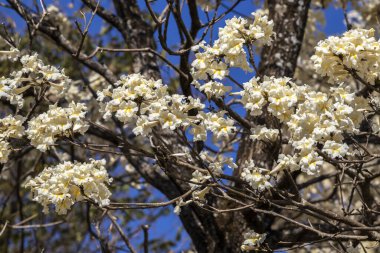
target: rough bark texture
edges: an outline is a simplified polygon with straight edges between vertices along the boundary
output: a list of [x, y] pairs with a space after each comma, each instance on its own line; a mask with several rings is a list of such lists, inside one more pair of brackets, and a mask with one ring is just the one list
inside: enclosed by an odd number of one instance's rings
[[[118, 16], [122, 19], [123, 35], [125, 40], [128, 48], [148, 48], [155, 49], [156, 47], [153, 34], [153, 29], [151, 25], [144, 21], [142, 13], [137, 5], [137, 1], [133, 0], [123, 1], [117, 0], [113, 1]], [[151, 53], [132, 53], [133, 61], [133, 65], [132, 65], [134, 73], [140, 73], [149, 77], [156, 79], [160, 79], [160, 72], [158, 67], [158, 63], [156, 57]]]

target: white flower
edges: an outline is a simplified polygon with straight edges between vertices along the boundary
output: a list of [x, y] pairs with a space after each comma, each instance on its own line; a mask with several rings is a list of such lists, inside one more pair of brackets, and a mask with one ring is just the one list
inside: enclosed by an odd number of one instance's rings
[[292, 142], [292, 146], [297, 150], [299, 150], [301, 155], [307, 154], [311, 152], [313, 149], [316, 143], [316, 141], [312, 138], [307, 138], [305, 137], [298, 141], [294, 141]]
[[262, 89], [258, 83], [258, 79], [257, 78], [253, 78], [248, 82], [244, 83], [244, 90], [239, 93], [243, 96], [241, 101], [245, 108], [249, 111], [251, 115], [259, 115], [262, 113], [262, 109], [266, 102], [265, 98], [264, 97]]
[[87, 130], [89, 126], [87, 122], [84, 121], [85, 115], [87, 109], [85, 105], [80, 103], [71, 103], [68, 108], [57, 107], [57, 105], [51, 105], [46, 113], [43, 113], [32, 119], [28, 122], [28, 128], [26, 131], [28, 137], [31, 141], [31, 144], [44, 153], [49, 147], [49, 146], [53, 145], [58, 137], [69, 136], [74, 133], [84, 134]]
[[12, 152], [12, 148], [9, 142], [10, 139], [13, 138], [19, 139], [23, 137], [25, 128], [24, 130], [23, 124], [25, 120], [25, 118], [19, 115], [13, 116], [12, 114], [0, 119], [0, 163], [6, 163], [11, 152]]
[[133, 130], [132, 130], [135, 135], [141, 135], [146, 136], [151, 132], [153, 127], [159, 123], [157, 122], [149, 122], [148, 117], [144, 115], [137, 119], [136, 126]]
[[42, 60], [38, 59], [38, 55], [39, 54], [35, 53], [32, 55], [25, 55], [20, 58], [20, 62], [22, 63], [23, 67], [22, 72], [25, 73], [35, 72], [37, 71], [39, 66], [43, 66]]
[[171, 113], [167, 111], [161, 111], [159, 118], [161, 124], [163, 129], [168, 128], [171, 130], [174, 130], [181, 125], [182, 122], [180, 118], [179, 118], [173, 113]]
[[277, 129], [268, 129], [267, 127], [263, 126], [256, 126], [256, 127], [251, 129], [252, 135], [250, 135], [250, 138], [254, 140], [266, 141], [273, 142], [276, 140], [279, 134], [279, 130]]
[[224, 118], [225, 111], [221, 111], [217, 113], [214, 113], [211, 112], [204, 115], [204, 122], [206, 126], [207, 129], [211, 131], [218, 140], [224, 139], [229, 137], [229, 135], [230, 135], [236, 131], [236, 127], [234, 126], [234, 122], [232, 119], [228, 118]]
[[118, 106], [118, 110], [117, 110], [115, 115], [117, 119], [118, 119], [122, 122], [129, 122], [136, 117], [136, 113], [138, 112], [138, 106], [135, 102], [128, 100], [130, 101], [122, 101]]
[[14, 116], [10, 115], [7, 116], [7, 117], [0, 119], [0, 139], [17, 138], [21, 138], [24, 134], [24, 130], [23, 124], [25, 120], [25, 118], [19, 115]]
[[244, 234], [244, 240], [241, 246], [241, 250], [244, 251], [249, 251], [253, 250], [258, 249], [265, 240], [266, 238], [266, 234], [259, 234], [255, 232], [252, 229]]
[[206, 181], [212, 176], [204, 174], [203, 173], [197, 170], [195, 170], [192, 174], [192, 179], [190, 181], [194, 183], [190, 183], [190, 186], [194, 187], [198, 187], [201, 184]]
[[[32, 55], [24, 55], [18, 60], [21, 62], [22, 68], [17, 71], [12, 72], [8, 78], [0, 77], [0, 98], [3, 97], [8, 100], [11, 104], [15, 104], [18, 108], [22, 108], [24, 102], [23, 93], [32, 87], [44, 88], [48, 87], [47, 94], [53, 94], [59, 97], [62, 97], [68, 89], [71, 81], [64, 73], [64, 70], [60, 70], [53, 66], [45, 65], [38, 57], [37, 52]], [[15, 60], [19, 58], [16, 56]]]
[[380, 44], [374, 37], [375, 32], [374, 29], [367, 30], [357, 28], [359, 29], [352, 29], [344, 33], [342, 37], [338, 37], [332, 36], [325, 40], [318, 43], [315, 54], [311, 58], [314, 63], [314, 67], [318, 73], [329, 78], [330, 83], [345, 81], [353, 79], [349, 71], [354, 72], [360, 77], [369, 83], [374, 84], [375, 80], [379, 78], [380, 68]]
[[[134, 134], [147, 136], [155, 126], [160, 126], [164, 129], [174, 130], [181, 127], [193, 126], [200, 122], [198, 119], [189, 117], [189, 112], [194, 109], [199, 111], [205, 107], [198, 98], [188, 97], [177, 94], [170, 95], [167, 91], [167, 87], [163, 85], [161, 80], [155, 81], [151, 79], [147, 79], [143, 76], [139, 74], [134, 74], [126, 76], [122, 76], [120, 80], [115, 84], [116, 88], [109, 87], [98, 93], [98, 99], [101, 103], [101, 112], [103, 112], [103, 118], [107, 120], [115, 113], [116, 118], [125, 124], [129, 123], [137, 125], [133, 129]], [[196, 138], [203, 138], [201, 135]]]
[[208, 75], [209, 73], [213, 79], [217, 79], [221, 80], [225, 78], [229, 73], [226, 63], [213, 61], [209, 67], [207, 71]]
[[48, 205], [52, 204], [55, 205], [55, 211], [59, 214], [66, 214], [73, 204], [84, 199], [89, 198], [101, 206], [105, 206], [109, 204], [109, 198], [111, 194], [106, 185], [113, 181], [109, 178], [105, 166], [105, 160], [90, 160], [90, 163], [65, 162], [54, 167], [49, 167], [45, 169], [36, 177], [34, 179], [30, 179], [25, 185], [26, 188], [30, 188], [33, 194], [33, 199], [43, 205], [45, 214], [48, 211]]
[[9, 51], [0, 51], [0, 55], [4, 55], [10, 60], [14, 62], [17, 61], [20, 55], [20, 51], [17, 48], [11, 47]]
[[348, 152], [349, 147], [348, 146], [347, 144], [343, 143], [338, 143], [334, 141], [329, 140], [325, 142], [325, 143], [322, 150], [323, 151], [328, 154], [331, 158], [341, 158], [345, 156]]
[[323, 163], [323, 159], [314, 151], [311, 152], [300, 158], [300, 162], [299, 163], [302, 171], [307, 173], [309, 175], [314, 175], [319, 173], [320, 167], [321, 167]]
[[278, 118], [281, 121], [285, 121], [289, 120], [294, 111], [295, 106], [298, 101], [298, 96], [297, 87], [294, 83], [290, 81], [290, 78], [277, 78], [265, 76], [261, 82], [259, 82], [259, 78], [254, 78], [244, 84], [244, 90], [240, 92], [242, 99], [241, 101], [245, 108], [250, 111], [251, 115], [261, 115], [264, 105], [268, 104], [268, 111]]
[[277, 161], [277, 165], [271, 172], [271, 174], [281, 170], [288, 169], [291, 171], [294, 171], [299, 169], [300, 168], [297, 157], [292, 156], [283, 154], [280, 154]]
[[192, 197], [194, 201], [201, 202], [205, 201], [205, 200], [206, 195], [210, 192], [211, 188], [208, 186], [207, 186], [202, 189], [198, 189], [193, 192], [192, 193]]
[[198, 89], [206, 94], [207, 98], [209, 99], [214, 96], [215, 98], [219, 98], [223, 96], [228, 92], [231, 91], [232, 87], [226, 86], [225, 87], [222, 83], [213, 81], [209, 81], [201, 86], [198, 86]]
[[0, 163], [6, 163], [11, 152], [11, 148], [8, 142], [3, 140], [0, 140]]
[[262, 168], [256, 167], [253, 160], [249, 161], [247, 161], [242, 165], [243, 169], [243, 170], [241, 174], [241, 178], [248, 183], [252, 188], [257, 190], [262, 191], [272, 186], [269, 181], [270, 177], [267, 170]]
[[240, 18], [234, 17], [226, 21], [226, 26], [219, 28], [218, 34], [218, 38], [211, 47], [203, 42], [191, 49], [198, 52], [195, 55], [195, 59], [192, 63], [192, 74], [194, 79], [207, 80], [209, 76], [215, 79], [221, 80], [228, 75], [229, 71], [228, 68], [233, 67], [240, 68], [245, 71], [252, 71], [247, 61], [247, 55], [244, 48], [245, 44], [258, 45], [270, 44], [274, 34], [273, 29], [274, 24], [273, 21], [268, 20], [268, 16], [261, 10], [251, 14], [254, 16], [254, 21], [239, 17]]

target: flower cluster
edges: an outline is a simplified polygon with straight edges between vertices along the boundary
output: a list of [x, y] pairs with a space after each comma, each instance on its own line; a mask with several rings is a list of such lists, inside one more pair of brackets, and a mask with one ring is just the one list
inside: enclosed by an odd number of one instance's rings
[[137, 126], [132, 131], [137, 135], [148, 135], [156, 125], [164, 129], [174, 130], [180, 128], [186, 129], [190, 126], [195, 140], [206, 140], [207, 136], [207, 130], [211, 131], [217, 139], [222, 139], [227, 137], [236, 130], [233, 120], [225, 117], [225, 111], [204, 113], [202, 110], [196, 116], [189, 116], [190, 110], [201, 110], [205, 107], [198, 99], [177, 94], [171, 95], [167, 92], [167, 87], [163, 85], [161, 81], [148, 80], [139, 74], [131, 74], [133, 75], [123, 76], [114, 89], [110, 87], [98, 93], [98, 98], [101, 104], [105, 119], [109, 119], [114, 112], [116, 118], [125, 124], [129, 123], [133, 123]]
[[244, 84], [244, 89], [239, 93], [242, 97], [241, 101], [245, 108], [249, 111], [251, 115], [257, 116], [262, 114], [263, 107], [267, 105], [268, 111], [278, 118], [281, 121], [289, 120], [290, 116], [294, 113], [294, 107], [298, 101], [297, 94], [300, 88], [289, 79], [291, 78], [281, 78], [267, 77], [265, 76], [261, 83], [259, 78], [253, 78]]
[[49, 5], [46, 9], [46, 10], [48, 14], [46, 18], [49, 20], [51, 20], [56, 24], [57, 24], [61, 32], [66, 35], [67, 34], [71, 31], [71, 25], [70, 20], [66, 17], [64, 13], [62, 13], [58, 7], [54, 5]]
[[75, 133], [79, 133], [83, 135], [87, 130], [89, 126], [84, 120], [86, 112], [86, 106], [81, 103], [76, 103], [72, 102], [68, 108], [63, 108], [56, 105], [50, 105], [49, 110], [46, 112], [39, 115], [28, 122], [28, 128], [26, 131], [28, 137], [31, 141], [31, 144], [44, 153], [51, 145], [53, 145], [58, 137], [66, 136], [67, 137], [71, 136]]
[[[237, 18], [235, 17], [226, 21], [226, 26], [220, 28], [218, 34], [219, 38], [214, 42], [213, 46], [207, 45], [203, 42], [192, 49], [197, 52], [195, 55], [196, 59], [192, 63], [192, 74], [195, 79], [206, 80], [210, 78], [222, 80], [229, 73], [228, 68], [231, 67], [236, 67], [247, 71], [251, 70], [247, 61], [247, 55], [244, 46], [248, 44], [251, 45], [252, 43], [261, 44], [269, 44], [273, 35], [273, 21], [268, 20], [268, 18], [261, 10], [251, 14], [254, 16], [254, 21], [252, 22], [244, 18]], [[202, 52], [198, 51], [202, 48]]]
[[195, 188], [206, 181], [212, 177], [208, 174], [205, 174], [197, 170], [196, 170], [192, 173], [192, 177], [190, 181], [191, 182], [190, 185], [191, 186], [194, 188]]
[[197, 88], [206, 95], [208, 99], [209, 99], [213, 98], [211, 97], [220, 98], [224, 96], [229, 92], [231, 91], [232, 87], [228, 86], [226, 86], [223, 84], [219, 82], [215, 81], [210, 81], [202, 85], [197, 81], [193, 81], [194, 86]]
[[277, 162], [277, 166], [271, 171], [271, 174], [281, 170], [288, 169], [291, 171], [294, 171], [299, 169], [300, 167], [296, 158], [290, 155], [280, 154], [279, 155]]
[[245, 239], [241, 246], [241, 250], [244, 251], [250, 251], [258, 249], [263, 242], [264, 242], [266, 238], [266, 234], [259, 234], [255, 232], [252, 229], [244, 234], [244, 239]]
[[26, 188], [30, 188], [34, 196], [33, 200], [38, 202], [43, 205], [45, 214], [49, 211], [48, 206], [52, 203], [55, 207], [55, 211], [59, 214], [66, 214], [74, 203], [86, 199], [90, 199], [101, 206], [105, 206], [109, 204], [109, 198], [111, 194], [106, 185], [113, 181], [109, 177], [105, 167], [106, 160], [90, 160], [90, 163], [65, 162], [54, 167], [49, 167], [45, 169], [36, 177], [28, 181], [25, 185]]
[[261, 168], [260, 168], [255, 165], [253, 160], [249, 160], [251, 161], [246, 161], [242, 166], [243, 170], [241, 174], [241, 178], [248, 183], [252, 188], [257, 190], [262, 191], [272, 186], [270, 182], [268, 181], [270, 180], [269, 171], [265, 169]]
[[380, 69], [380, 42], [376, 40], [374, 36], [375, 32], [374, 29], [367, 30], [365, 29], [353, 29], [344, 33], [342, 37], [331, 36], [325, 40], [318, 43], [315, 54], [311, 58], [314, 63], [315, 68], [318, 73], [329, 78], [329, 82], [340, 82], [349, 80], [353, 77], [357, 78], [358, 77], [371, 84], [374, 84], [379, 77]]
[[358, 97], [347, 88], [339, 87], [330, 89], [330, 97], [325, 93], [310, 90], [304, 94], [304, 101], [300, 102], [295, 113], [287, 123], [291, 136], [291, 142], [293, 146], [298, 152], [297, 156], [302, 170], [310, 174], [315, 174], [322, 163], [322, 159], [317, 153], [316, 147], [318, 143], [323, 146], [322, 151], [326, 153], [330, 158], [343, 158], [348, 152], [348, 146], [342, 142], [343, 138], [343, 133], [352, 133], [357, 132], [360, 124], [364, 117], [364, 112], [369, 109], [368, 101], [362, 97]]
[[11, 146], [9, 142], [10, 139], [13, 138], [19, 139], [20, 137], [21, 139], [24, 134], [24, 130], [23, 123], [26, 119], [19, 115], [14, 116], [10, 115], [2, 119], [0, 119], [0, 163], [6, 163], [8, 160], [9, 155], [11, 152]]
[[[281, 122], [285, 124], [287, 128], [285, 132], [289, 133], [289, 139], [295, 150], [295, 155], [292, 160], [300, 165], [301, 169], [309, 174], [316, 174], [323, 162], [322, 157], [318, 154], [317, 143], [322, 145], [322, 151], [332, 159], [343, 158], [348, 152], [348, 146], [342, 142], [343, 138], [343, 133], [353, 133], [358, 131], [359, 125], [364, 118], [364, 112], [369, 109], [368, 100], [362, 97], [357, 96], [347, 87], [340, 86], [335, 88], [331, 87], [329, 93], [317, 91], [309, 86], [298, 86], [288, 78], [284, 78], [264, 77], [262, 83], [257, 77], [244, 84], [244, 90], [238, 93], [242, 96], [241, 101], [244, 107], [249, 111], [251, 115], [257, 116], [263, 113], [264, 108]], [[251, 129], [252, 133], [251, 138], [257, 140], [271, 142], [276, 140], [279, 133], [279, 129], [269, 129], [264, 126], [257, 126]]]
[[4, 98], [20, 108], [23, 107], [24, 100], [22, 94], [31, 87], [41, 88], [48, 87], [50, 92], [58, 96], [62, 96], [68, 88], [71, 81], [64, 73], [64, 69], [60, 70], [54, 66], [46, 65], [39, 59], [37, 54], [18, 56], [18, 54], [12, 52], [16, 51], [11, 49], [13, 60], [19, 59], [22, 66], [20, 70], [12, 72], [8, 78], [4, 77], [0, 77], [0, 98]]
[[224, 166], [226, 166], [232, 169], [238, 168], [237, 167], [237, 165], [233, 162], [233, 158], [229, 157], [225, 157], [224, 155], [220, 154], [215, 155], [210, 153], [211, 152], [203, 151], [200, 154], [200, 156], [204, 162], [205, 162], [209, 169], [209, 170], [215, 174], [220, 174], [223, 172]]
[[[205, 127], [202, 129], [206, 134], [206, 130], [207, 130], [211, 131], [218, 140], [227, 138], [230, 134], [235, 132], [236, 131], [236, 127], [234, 126], [234, 122], [231, 118], [225, 117], [226, 113], [226, 111], [220, 111], [215, 113], [213, 112], [203, 113], [202, 111], [198, 116], [202, 123], [201, 123], [192, 129], [200, 128]], [[205, 138], [201, 138], [197, 135], [194, 132], [194, 139], [197, 140], [201, 140], [205, 141], [206, 139]]]
[[271, 142], [274, 142], [277, 138], [279, 134], [279, 130], [277, 129], [268, 129], [267, 127], [263, 126], [256, 126], [256, 127], [251, 129], [252, 133], [253, 134], [249, 137], [254, 140], [255, 140]]

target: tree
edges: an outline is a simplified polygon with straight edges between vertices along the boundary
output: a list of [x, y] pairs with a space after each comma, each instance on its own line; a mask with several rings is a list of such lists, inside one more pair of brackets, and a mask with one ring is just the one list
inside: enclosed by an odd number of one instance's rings
[[[380, 42], [377, 38], [379, 3], [369, 0], [356, 1], [282, 0], [253, 1], [256, 10], [251, 15], [240, 9], [241, 1], [173, 1], [110, 1], [74, 0], [68, 5], [55, 5], [50, 1], [1, 0], [1, 8], [19, 16], [26, 23], [26, 33], [8, 20], [2, 27], [0, 96], [1, 102], [0, 138], [1, 188], [1, 252], [166, 252], [175, 246], [180, 250], [194, 250], [198, 252], [256, 252], [291, 251], [364, 252], [375, 251], [380, 238], [379, 225], [379, 136]], [[149, 226], [162, 216], [172, 217], [171, 205], [192, 242], [184, 246], [178, 238], [151, 238]], [[333, 6], [343, 13], [347, 32], [326, 38], [322, 30], [324, 10]], [[133, 239], [137, 234], [142, 237], [142, 242]]]

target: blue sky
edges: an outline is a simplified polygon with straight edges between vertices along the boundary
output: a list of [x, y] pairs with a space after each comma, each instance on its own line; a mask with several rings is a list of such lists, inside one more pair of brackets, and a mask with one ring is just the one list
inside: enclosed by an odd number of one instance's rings
[[[150, 232], [150, 239], [161, 238], [165, 238], [170, 239], [176, 236], [178, 228], [182, 226], [177, 216], [173, 213], [169, 215], [159, 219], [151, 225]], [[342, 10], [336, 9], [334, 7], [330, 7], [325, 10], [326, 25], [323, 29], [326, 35], [338, 35], [345, 31], [346, 27], [343, 21], [344, 19]], [[250, 15], [256, 8], [252, 3], [252, 1], [247, 0], [241, 2], [235, 10], [246, 15]], [[18, 26], [18, 31], [22, 31], [25, 27], [24, 22], [15, 14], [1, 7], [0, 12], [4, 15], [9, 15]], [[191, 243], [185, 231], [182, 231], [182, 239], [177, 248], [173, 248], [174, 253], [184, 249]], [[168, 45], [176, 45], [178, 42], [178, 38], [175, 25], [172, 23], [169, 27], [169, 31], [173, 31], [169, 36]], [[90, 33], [93, 34], [98, 33], [102, 26], [102, 21], [96, 17], [90, 29]], [[238, 82], [243, 82], [251, 78], [252, 76], [233, 71], [232, 74]], [[72, 12], [72, 9], [68, 8], [67, 2], [68, 4], [72, 1], [61, 1], [45, 0], [47, 4], [60, 2], [60, 7], [65, 11]], [[166, 5], [166, 1], [162, 0], [158, 0], [153, 3], [154, 10], [162, 10]], [[134, 245], [138, 245], [143, 242], [142, 232], [130, 239]], [[167, 67], [163, 67], [162, 72], [164, 81], [169, 79], [169, 76], [173, 76], [174, 72], [169, 70]], [[189, 23], [188, 11], [185, 4], [185, 6], [183, 10], [185, 23]], [[217, 32], [217, 28], [224, 25], [224, 21], [222, 19], [214, 28], [214, 39]], [[110, 1], [103, 0], [100, 4], [110, 9]], [[164, 199], [164, 197], [157, 191], [153, 191], [152, 196]], [[128, 225], [135, 228], [142, 224], [142, 223], [135, 221]], [[178, 63], [179, 57], [167, 56], [173, 62]], [[227, 19], [238, 14], [231, 13], [224, 18]], [[140, 0], [139, 2], [142, 7], [145, 6], [144, 1]], [[226, 5], [231, 5], [231, 1], [225, 1]], [[205, 15], [201, 15], [203, 21], [205, 21]], [[75, 5], [74, 10], [78, 9], [79, 5]], [[0, 0], [0, 3], [6, 1]], [[26, 3], [31, 1], [22, 1]]]

